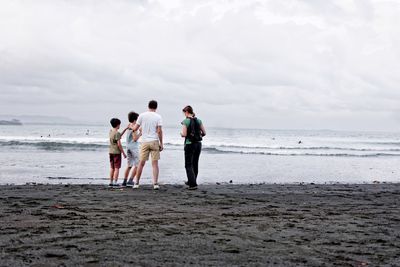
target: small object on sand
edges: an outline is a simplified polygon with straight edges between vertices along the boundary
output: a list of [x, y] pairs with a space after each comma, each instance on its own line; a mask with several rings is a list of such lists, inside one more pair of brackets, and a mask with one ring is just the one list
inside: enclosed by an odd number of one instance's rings
[[233, 182], [234, 181], [230, 180], [229, 183], [232, 184]]
[[53, 207], [53, 208], [60, 209], [64, 209], [65, 207], [61, 205], [57, 204], [56, 203]]
[[222, 183], [217, 182], [216, 185], [220, 185]]
[[373, 184], [380, 184], [380, 181], [375, 180], [374, 182], [373, 180]]
[[299, 142], [298, 140], [298, 144], [302, 144], [302, 143], [301, 139]]

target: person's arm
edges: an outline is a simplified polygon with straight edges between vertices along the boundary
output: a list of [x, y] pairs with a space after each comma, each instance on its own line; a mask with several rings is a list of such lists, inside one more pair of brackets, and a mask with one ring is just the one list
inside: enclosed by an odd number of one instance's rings
[[163, 135], [162, 126], [157, 126], [157, 133], [159, 138], [160, 144], [160, 151], [162, 151], [164, 149], [163, 144]]
[[137, 119], [136, 123], [132, 129], [133, 131], [137, 131], [140, 127], [140, 126], [142, 123], [142, 116], [139, 115], [138, 119]]
[[122, 137], [129, 128], [130, 128], [131, 124], [130, 124], [122, 131], [121, 136]]
[[120, 150], [124, 157], [125, 159], [127, 157], [123, 148], [121, 141], [121, 139], [119, 139], [118, 142], [118, 146]]
[[133, 131], [137, 131], [140, 127], [140, 125], [136, 123], [134, 127], [132, 129]]
[[139, 131], [136, 131], [131, 134], [133, 134], [133, 138], [134, 142], [137, 142], [138, 140], [141, 136], [142, 135], [141, 132], [137, 133]]
[[200, 125], [201, 133], [203, 137], [206, 136], [206, 131], [203, 123]]
[[187, 126], [184, 124], [182, 124], [182, 128], [181, 137], [187, 137]]

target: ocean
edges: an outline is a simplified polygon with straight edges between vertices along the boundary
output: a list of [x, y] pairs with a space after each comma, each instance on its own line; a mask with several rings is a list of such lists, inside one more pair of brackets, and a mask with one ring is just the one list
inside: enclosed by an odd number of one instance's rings
[[[355, 183], [400, 182], [400, 133], [372, 132], [352, 132], [325, 130], [273, 130], [208, 128], [203, 144], [203, 149], [200, 161], [200, 173], [198, 179], [200, 184], [217, 183], [233, 183], [237, 184], [260, 183]], [[48, 183], [53, 184], [107, 184], [109, 168], [108, 157], [108, 137], [109, 127], [105, 125], [43, 125], [28, 124], [21, 126], [0, 126], [0, 184]], [[160, 170], [160, 183], [182, 184], [185, 180], [183, 145], [179, 127], [164, 127], [165, 150], [161, 153]], [[151, 182], [151, 165], [145, 167], [141, 182], [145, 184]], [[122, 177], [126, 164], [125, 160], [119, 177]]]

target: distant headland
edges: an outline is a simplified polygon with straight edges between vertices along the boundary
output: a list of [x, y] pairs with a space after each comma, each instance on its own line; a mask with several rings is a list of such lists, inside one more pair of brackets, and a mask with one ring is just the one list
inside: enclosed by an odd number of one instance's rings
[[57, 124], [70, 125], [85, 124], [85, 122], [75, 121], [69, 118], [60, 116], [37, 115], [25, 115], [5, 114], [0, 114], [0, 125], [23, 125], [29, 125], [33, 124], [46, 125], [52, 125]]
[[22, 122], [16, 119], [11, 119], [13, 120], [0, 120], [0, 125], [23, 125]]

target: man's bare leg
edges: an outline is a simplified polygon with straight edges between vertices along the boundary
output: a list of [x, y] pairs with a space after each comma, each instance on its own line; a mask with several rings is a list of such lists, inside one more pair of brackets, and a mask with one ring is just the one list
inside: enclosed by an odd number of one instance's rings
[[133, 169], [132, 173], [129, 179], [129, 181], [133, 181], [133, 180], [137, 174], [138, 170], [138, 167], [135, 166]]
[[135, 180], [135, 184], [139, 184], [139, 181], [141, 177], [143, 169], [145, 165], [146, 161], [142, 161], [142, 159], [139, 164], [139, 168], [138, 166], [136, 177]]
[[159, 169], [158, 160], [154, 160], [153, 162], [152, 160], [153, 177], [153, 185], [158, 184], [159, 173]]

